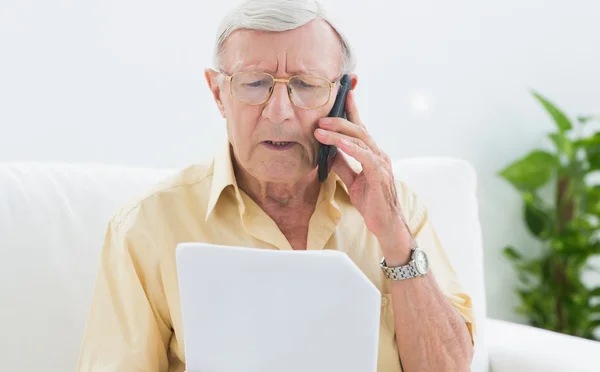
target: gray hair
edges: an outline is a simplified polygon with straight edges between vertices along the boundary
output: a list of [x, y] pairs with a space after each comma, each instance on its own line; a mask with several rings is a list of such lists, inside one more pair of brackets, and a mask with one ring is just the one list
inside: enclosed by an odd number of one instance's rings
[[217, 33], [217, 38], [214, 49], [213, 61], [214, 67], [218, 70], [222, 64], [223, 46], [226, 39], [235, 31], [239, 29], [279, 32], [295, 29], [317, 19], [321, 19], [329, 23], [339, 37], [342, 49], [341, 74], [353, 72], [356, 64], [355, 57], [345, 36], [335, 25], [331, 18], [327, 13], [322, 3], [318, 0], [245, 0], [227, 14], [220, 23]]

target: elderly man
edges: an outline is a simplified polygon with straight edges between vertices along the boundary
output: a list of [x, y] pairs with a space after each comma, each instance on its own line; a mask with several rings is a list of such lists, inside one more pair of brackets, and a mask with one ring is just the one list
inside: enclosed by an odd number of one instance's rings
[[[228, 142], [212, 161], [188, 167], [122, 209], [110, 220], [79, 362], [78, 371], [185, 371], [185, 361], [174, 249], [179, 242], [198, 241], [217, 244], [285, 250], [330, 249], [344, 251], [383, 294], [378, 361], [378, 372], [468, 371], [472, 360], [474, 324], [470, 299], [461, 286], [434, 231], [424, 206], [407, 185], [393, 178], [389, 157], [378, 147], [361, 120], [353, 91], [349, 93], [346, 104], [347, 119], [326, 118], [333, 105], [342, 74], [350, 74], [353, 90], [358, 82], [352, 71], [354, 57], [345, 38], [326, 17], [320, 4], [312, 0], [250, 0], [239, 5], [222, 21], [215, 49], [215, 69], [206, 70], [206, 79], [220, 113], [226, 119]], [[317, 176], [317, 156], [320, 143], [339, 147], [326, 182], [320, 183]], [[414, 269], [415, 252], [421, 266]], [[431, 270], [427, 272], [427, 255]]]

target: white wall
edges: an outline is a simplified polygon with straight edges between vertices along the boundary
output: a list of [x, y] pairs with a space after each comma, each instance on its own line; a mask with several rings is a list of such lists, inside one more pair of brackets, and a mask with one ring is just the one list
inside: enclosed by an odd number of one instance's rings
[[[513, 273], [498, 251], [508, 243], [523, 247], [535, 245], [523, 228], [518, 197], [496, 174], [498, 170], [533, 147], [544, 144], [543, 136], [553, 125], [527, 92], [532, 87], [553, 99], [570, 114], [600, 112], [600, 47], [600, 4], [591, 0], [520, 0], [486, 1], [476, 0], [397, 2], [385, 0], [330, 0], [335, 8], [346, 10], [341, 19], [359, 54], [359, 76], [358, 97], [362, 116], [380, 145], [393, 157], [428, 155], [450, 155], [470, 160], [478, 171], [484, 233], [486, 282], [490, 316], [519, 321], [512, 311], [517, 299], [512, 295]], [[65, 161], [119, 163], [163, 167], [182, 166], [209, 155], [218, 143], [214, 139], [224, 134], [223, 125], [205, 85], [202, 69], [211, 63], [212, 42], [218, 19], [232, 2], [131, 0], [92, 2], [61, 0], [30, 1], [4, 0], [0, 4], [0, 161]]]

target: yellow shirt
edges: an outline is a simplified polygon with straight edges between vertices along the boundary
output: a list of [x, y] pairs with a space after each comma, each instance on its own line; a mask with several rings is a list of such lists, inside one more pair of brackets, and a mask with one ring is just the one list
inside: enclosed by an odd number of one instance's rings
[[[78, 368], [82, 372], [180, 372], [186, 370], [175, 259], [175, 248], [178, 243], [196, 241], [227, 245], [287, 250], [292, 248], [273, 220], [247, 195], [237, 187], [228, 146], [210, 162], [188, 167], [156, 186], [141, 198], [119, 210], [109, 222], [102, 253], [87, 326], [85, 330]], [[391, 298], [387, 282], [379, 265], [382, 255], [378, 241], [367, 229], [362, 217], [350, 202], [344, 183], [332, 172], [321, 188], [316, 208], [309, 224], [307, 249], [332, 249], [345, 252], [382, 293], [378, 372], [400, 372], [401, 368], [395, 340], [396, 336]], [[459, 282], [428, 218], [427, 212], [413, 191], [404, 182], [397, 182], [398, 193], [407, 221], [420, 247], [428, 253], [432, 273], [450, 302], [462, 315], [473, 338], [474, 324], [471, 300]]]

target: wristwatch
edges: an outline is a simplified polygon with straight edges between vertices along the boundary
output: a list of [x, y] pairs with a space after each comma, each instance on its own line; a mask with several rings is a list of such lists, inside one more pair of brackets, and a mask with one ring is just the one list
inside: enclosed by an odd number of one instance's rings
[[385, 261], [385, 258], [382, 259], [380, 265], [386, 277], [392, 280], [403, 280], [424, 275], [429, 271], [429, 262], [426, 254], [421, 248], [415, 247], [411, 254], [411, 259], [407, 265], [396, 267], [388, 267]]

